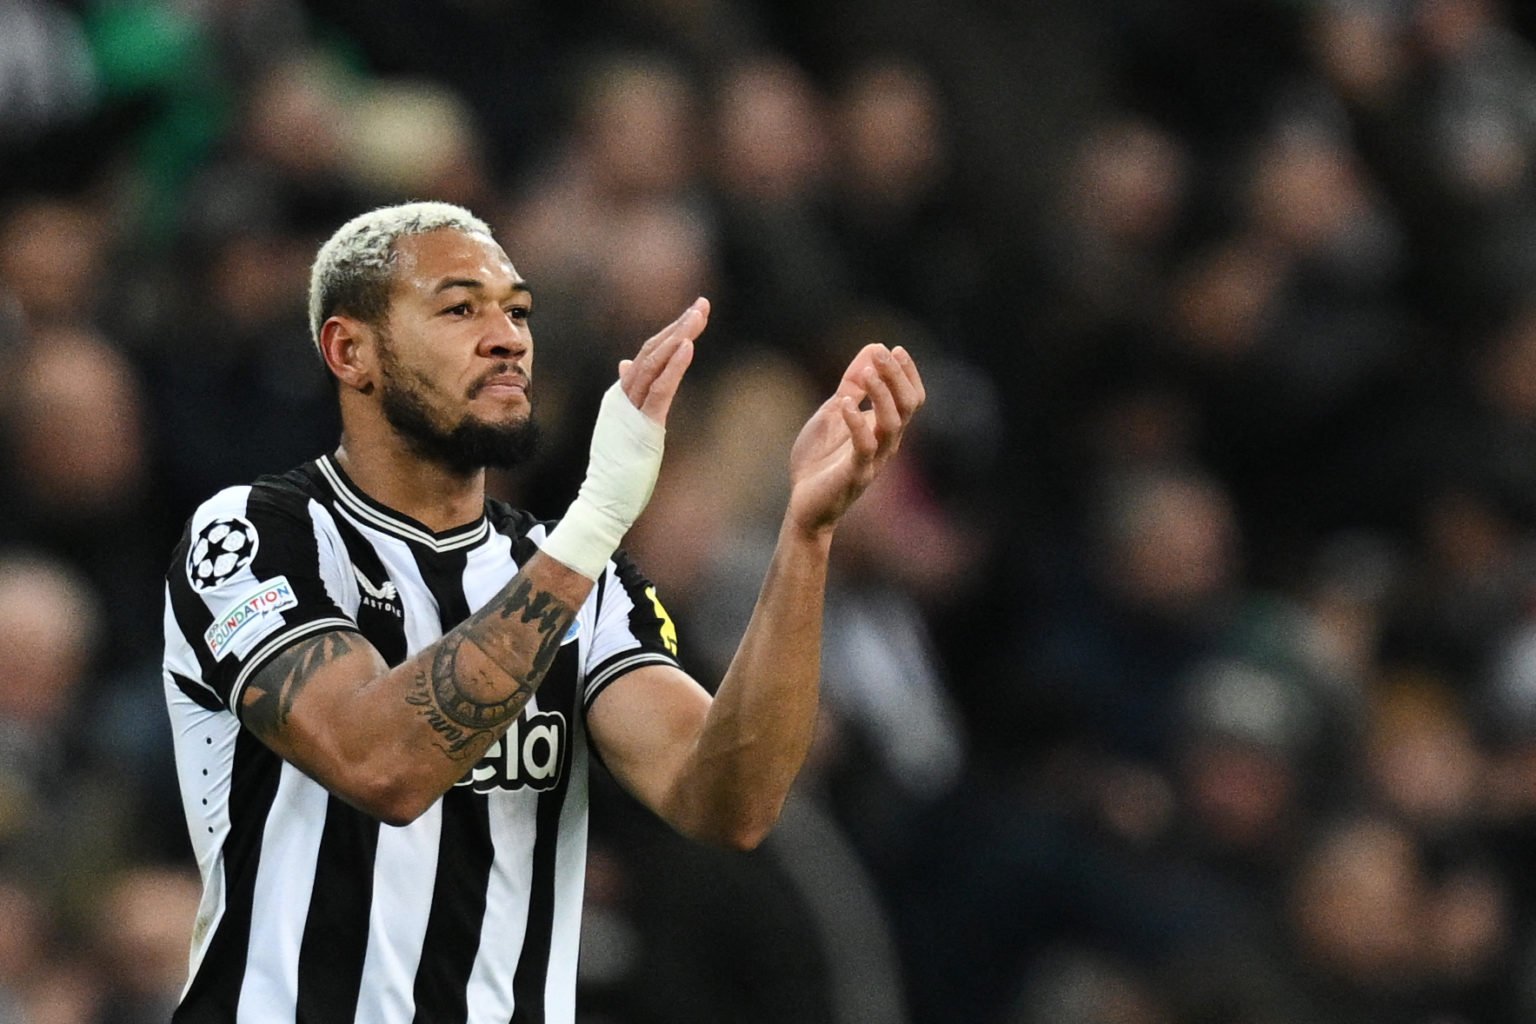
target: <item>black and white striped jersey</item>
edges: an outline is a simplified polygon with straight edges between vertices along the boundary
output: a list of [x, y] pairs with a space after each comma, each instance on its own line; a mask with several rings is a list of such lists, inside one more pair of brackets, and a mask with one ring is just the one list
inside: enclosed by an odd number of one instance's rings
[[586, 709], [606, 686], [638, 665], [675, 662], [676, 634], [652, 587], [622, 554], [615, 556], [579, 612], [546, 678], [514, 728], [426, 813], [406, 827], [389, 827], [352, 808], [269, 750], [238, 722], [241, 693], [252, 676], [290, 643], [327, 630], [359, 631], [394, 665], [431, 643], [494, 596], [537, 549], [549, 525], [493, 500], [477, 522], [439, 534], [367, 497], [328, 455], [284, 475], [225, 490], [200, 506], [188, 524], [167, 576], [164, 676], [184, 809], [205, 888], [194, 931], [189, 978], [174, 1022], [427, 1024], [572, 1021], [588, 812]]

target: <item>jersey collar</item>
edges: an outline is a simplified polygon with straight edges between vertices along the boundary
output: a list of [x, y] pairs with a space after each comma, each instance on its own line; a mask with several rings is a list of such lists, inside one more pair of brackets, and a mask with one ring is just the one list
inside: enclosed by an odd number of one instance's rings
[[422, 523], [380, 503], [358, 488], [328, 453], [316, 460], [317, 467], [337, 499], [338, 505], [353, 518], [363, 524], [439, 552], [455, 551], [475, 546], [489, 536], [490, 525], [484, 509], [476, 520], [446, 531], [434, 532]]

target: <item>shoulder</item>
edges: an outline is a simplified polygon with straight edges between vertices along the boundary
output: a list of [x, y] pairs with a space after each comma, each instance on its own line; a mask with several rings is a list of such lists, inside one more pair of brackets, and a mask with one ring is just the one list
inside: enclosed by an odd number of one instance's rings
[[488, 498], [486, 502], [486, 513], [493, 529], [500, 533], [511, 536], [520, 537], [542, 527], [542, 533], [554, 527], [556, 521], [540, 519], [531, 512], [515, 507], [503, 500]]
[[312, 500], [323, 500], [329, 492], [324, 487], [316, 463], [310, 462], [282, 474], [260, 476], [248, 486], [248, 503], [254, 503], [258, 508], [278, 512], [294, 512], [307, 508]]
[[188, 519], [189, 527], [196, 527], [212, 518], [222, 515], [242, 515], [253, 509], [281, 514], [301, 512], [311, 500], [323, 495], [312, 462], [281, 474], [264, 475], [249, 483], [226, 487], [203, 501]]
[[[520, 564], [535, 552], [558, 523], [559, 519], [542, 519], [532, 513], [497, 499], [486, 499], [487, 516], [494, 531], [510, 538], [513, 543], [513, 557]], [[650, 590], [654, 592], [654, 585], [622, 547], [612, 555], [588, 600], [602, 607], [607, 590], [616, 587], [636, 598]]]
[[251, 559], [260, 545], [280, 542], [290, 535], [313, 536], [315, 529], [311, 509], [313, 500], [322, 497], [318, 485], [311, 474], [312, 463], [282, 474], [262, 476], [249, 483], [225, 487], [199, 504], [188, 518], [173, 558], [173, 570], [185, 560], [189, 567], [207, 560], [209, 572], [221, 557], [226, 562]]
[[535, 553], [542, 544], [549, 531], [555, 525], [554, 521], [542, 520], [530, 512], [515, 507], [504, 501], [496, 499], [486, 499], [486, 514], [492, 530], [510, 539], [512, 544], [512, 558], [519, 563], [523, 563]]

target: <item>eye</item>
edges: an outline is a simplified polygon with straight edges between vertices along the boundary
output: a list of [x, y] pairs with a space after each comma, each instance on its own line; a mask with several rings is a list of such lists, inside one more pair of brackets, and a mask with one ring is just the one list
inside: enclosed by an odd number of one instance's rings
[[469, 302], [460, 302], [443, 310], [443, 315], [462, 316], [468, 315], [473, 311]]
[[532, 311], [530, 307], [522, 305], [507, 307], [506, 314], [511, 319], [520, 321], [529, 319], [532, 315]]

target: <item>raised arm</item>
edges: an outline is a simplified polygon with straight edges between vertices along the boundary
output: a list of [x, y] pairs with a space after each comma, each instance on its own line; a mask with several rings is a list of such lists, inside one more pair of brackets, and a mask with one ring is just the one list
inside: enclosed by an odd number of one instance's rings
[[809, 749], [817, 713], [822, 619], [830, 545], [837, 522], [894, 453], [925, 395], [916, 364], [906, 351], [872, 344], [858, 354], [836, 390], [803, 427], [790, 455], [791, 494], [772, 559], [747, 629], [713, 700], [688, 675], [667, 666], [648, 666], [630, 673], [596, 699], [587, 717], [594, 739], [611, 769], [627, 788], [682, 833], [740, 849], [756, 846], [773, 826]]
[[334, 794], [384, 821], [399, 825], [415, 819], [468, 770], [516, 719], [544, 677], [569, 626], [623, 532], [648, 500], [660, 459], [659, 437], [651, 453], [635, 454], [647, 432], [636, 411], [659, 432], [709, 312], [702, 299], [622, 364], [618, 388], [605, 398], [594, 436], [587, 480], [567, 516], [510, 583], [475, 613], [434, 643], [392, 669], [360, 634], [337, 630], [306, 639], [281, 652], [252, 678], [241, 696], [241, 721], [274, 751], [322, 783]]

